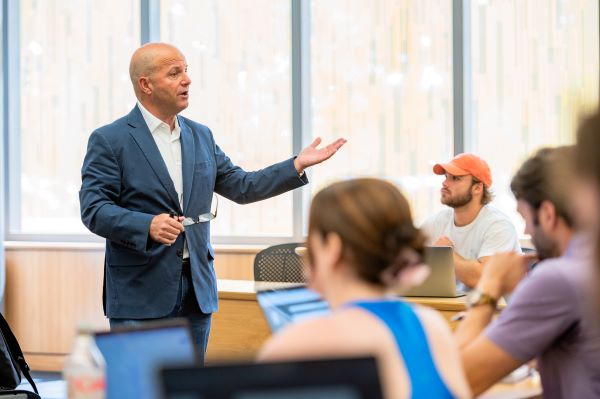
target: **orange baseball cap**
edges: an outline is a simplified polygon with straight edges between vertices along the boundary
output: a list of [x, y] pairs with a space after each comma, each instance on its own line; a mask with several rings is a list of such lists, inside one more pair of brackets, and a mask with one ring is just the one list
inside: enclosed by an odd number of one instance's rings
[[450, 162], [442, 164], [435, 164], [433, 167], [433, 172], [438, 175], [442, 175], [446, 173], [458, 176], [467, 175], [471, 175], [483, 183], [485, 187], [489, 188], [492, 184], [492, 178], [491, 171], [486, 161], [476, 155], [469, 153], [462, 153], [455, 156]]

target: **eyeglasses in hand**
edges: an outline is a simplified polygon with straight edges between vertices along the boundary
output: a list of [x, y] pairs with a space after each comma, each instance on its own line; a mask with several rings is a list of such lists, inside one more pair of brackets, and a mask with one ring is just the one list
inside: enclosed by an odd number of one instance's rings
[[[214, 200], [211, 204], [211, 211], [206, 213], [202, 213], [195, 218], [187, 216], [183, 219], [182, 223], [184, 227], [185, 227], [200, 223], [209, 222], [217, 217], [218, 205], [218, 195], [213, 195]], [[215, 204], [213, 212], [212, 206], [213, 202]], [[175, 214], [171, 211], [171, 213], [174, 218]]]

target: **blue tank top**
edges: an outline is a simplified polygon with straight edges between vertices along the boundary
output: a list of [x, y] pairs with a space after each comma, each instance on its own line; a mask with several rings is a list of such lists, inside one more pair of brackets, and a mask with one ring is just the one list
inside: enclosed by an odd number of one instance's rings
[[419, 319], [411, 306], [399, 300], [381, 300], [377, 301], [351, 302], [347, 307], [359, 307], [369, 312], [381, 320], [388, 328], [393, 335], [408, 372], [411, 386], [411, 398], [417, 399], [426, 398], [455, 398], [441, 378], [434, 363], [425, 332]]

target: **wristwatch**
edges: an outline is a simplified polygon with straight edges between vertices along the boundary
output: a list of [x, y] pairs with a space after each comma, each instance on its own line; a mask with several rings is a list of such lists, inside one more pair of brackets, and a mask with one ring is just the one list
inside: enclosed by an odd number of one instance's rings
[[470, 308], [482, 305], [490, 305], [495, 310], [497, 305], [498, 300], [492, 296], [476, 288], [469, 292], [466, 299], [467, 307]]

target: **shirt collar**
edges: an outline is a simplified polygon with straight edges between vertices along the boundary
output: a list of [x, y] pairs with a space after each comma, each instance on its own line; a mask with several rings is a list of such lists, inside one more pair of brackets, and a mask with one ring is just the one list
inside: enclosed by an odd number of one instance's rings
[[[170, 132], [170, 127], [166, 123], [159, 119], [151, 113], [138, 101], [137, 105], [141, 112], [144, 120], [149, 130], [152, 134], [162, 125], [164, 124]], [[178, 138], [180, 134], [180, 128], [177, 116], [175, 118], [175, 127], [173, 131], [173, 138]]]

